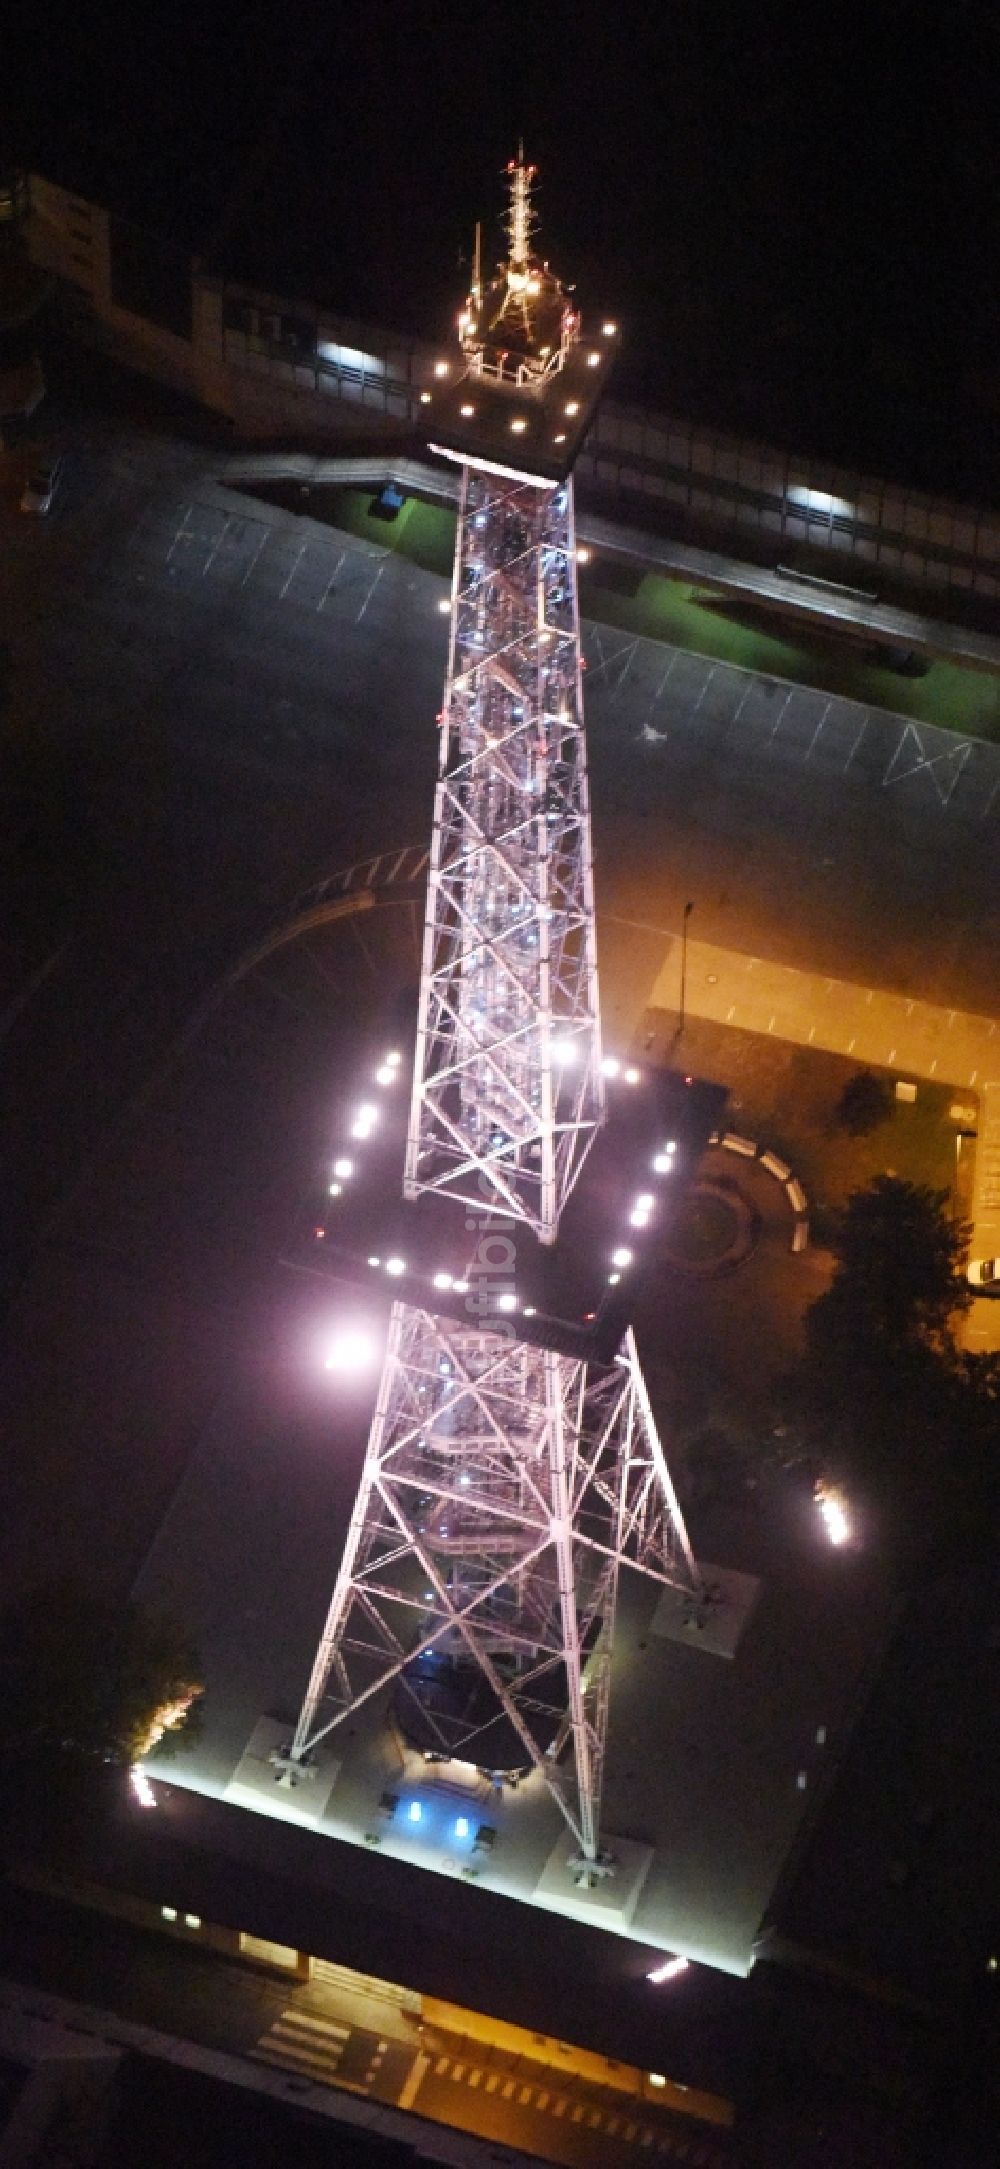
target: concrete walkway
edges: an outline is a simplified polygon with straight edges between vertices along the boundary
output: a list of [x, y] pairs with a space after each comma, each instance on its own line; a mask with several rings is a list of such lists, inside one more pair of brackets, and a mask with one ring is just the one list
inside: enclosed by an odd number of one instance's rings
[[[902, 1078], [949, 1084], [978, 1097], [978, 1135], [972, 1208], [974, 1257], [1000, 1256], [1000, 1021], [812, 973], [703, 942], [690, 941], [687, 954], [687, 1008], [690, 1014], [719, 1023], [849, 1057], [860, 1063], [894, 1071]], [[677, 1006], [677, 931], [619, 919], [614, 922], [638, 932], [662, 934], [670, 949], [649, 994], [650, 1005], [672, 1011]], [[978, 1299], [968, 1317], [964, 1338], [971, 1349], [1000, 1349], [1000, 1300]]]

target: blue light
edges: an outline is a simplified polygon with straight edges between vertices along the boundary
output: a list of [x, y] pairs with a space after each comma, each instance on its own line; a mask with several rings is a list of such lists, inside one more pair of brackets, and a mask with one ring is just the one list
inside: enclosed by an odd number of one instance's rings
[[422, 1820], [423, 1812], [421, 1804], [417, 1800], [410, 1803], [408, 1810], [408, 1819], [414, 1824], [418, 1823]]
[[455, 1836], [460, 1839], [464, 1839], [468, 1837], [470, 1830], [470, 1824], [468, 1819], [464, 1816], [459, 1816], [456, 1820], [454, 1827]]

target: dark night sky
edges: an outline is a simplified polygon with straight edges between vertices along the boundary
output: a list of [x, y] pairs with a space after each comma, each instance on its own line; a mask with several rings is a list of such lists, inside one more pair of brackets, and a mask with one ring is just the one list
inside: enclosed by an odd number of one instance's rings
[[56, 34], [44, 2], [11, 70], [11, 103], [37, 118], [47, 141], [141, 211], [282, 289], [317, 293], [382, 320], [429, 331], [449, 325], [475, 215], [500, 208], [500, 172], [520, 132], [541, 170], [545, 249], [594, 305], [623, 315], [629, 362], [620, 390], [879, 464], [954, 471], [956, 485], [987, 487], [1000, 407], [998, 278], [1000, 9], [981, 0], [872, 0], [867, 9], [785, 0], [648, 0], [648, 4], [453, 5], [453, 0], [370, 0], [363, 6], [252, 0], [245, 6], [122, 6]]

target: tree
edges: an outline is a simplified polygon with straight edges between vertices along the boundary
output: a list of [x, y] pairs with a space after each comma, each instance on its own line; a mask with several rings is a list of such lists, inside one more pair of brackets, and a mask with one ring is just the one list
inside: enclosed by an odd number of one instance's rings
[[852, 1137], [867, 1135], [887, 1120], [891, 1109], [891, 1098], [887, 1085], [868, 1070], [861, 1070], [852, 1075], [845, 1083], [838, 1100], [835, 1112], [835, 1123]]
[[973, 1301], [963, 1270], [970, 1230], [949, 1218], [947, 1191], [935, 1191], [892, 1176], [880, 1175], [865, 1189], [854, 1193], [834, 1219], [830, 1243], [838, 1262], [830, 1288], [811, 1306], [805, 1322], [808, 1358], [825, 1369], [846, 1361], [868, 1370], [930, 1353], [943, 1358], [953, 1353], [952, 1322]]
[[191, 1727], [191, 1711], [203, 1690], [200, 1661], [191, 1640], [173, 1620], [131, 1602], [119, 1604], [68, 1578], [35, 1588], [0, 1615], [0, 1762], [38, 1768], [60, 1762], [133, 1764], [166, 1732], [179, 1736]]
[[948, 1195], [884, 1175], [851, 1197], [834, 1221], [831, 1243], [838, 1263], [830, 1287], [805, 1314], [805, 1354], [784, 1386], [782, 1405], [796, 1445], [814, 1474], [845, 1483], [849, 1491], [887, 1510], [898, 1536], [919, 1553], [945, 1538], [948, 1524], [970, 1526], [977, 1502], [996, 1497], [1000, 1363], [959, 1353], [952, 1326], [973, 1300], [962, 1270], [969, 1231], [948, 1216]]

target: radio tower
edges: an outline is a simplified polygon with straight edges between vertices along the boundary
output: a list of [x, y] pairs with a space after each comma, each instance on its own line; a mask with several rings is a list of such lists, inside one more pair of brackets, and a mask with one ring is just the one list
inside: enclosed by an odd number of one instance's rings
[[[518, 1225], [549, 1247], [604, 1113], [571, 470], [613, 355], [614, 325], [585, 342], [576, 306], [532, 247], [531, 168], [520, 155], [510, 166], [509, 257], [485, 285], [477, 262], [453, 363], [440, 362], [427, 404], [431, 449], [461, 464], [461, 484], [404, 1196], [437, 1195], [442, 1227], [486, 1228], [513, 1253]], [[470, 1761], [499, 1781], [539, 1771], [572, 1833], [570, 1869], [585, 1886], [614, 1868], [599, 1827], [618, 1574], [622, 1563], [698, 1596], [700, 1582], [647, 1397], [625, 1311], [610, 1338], [535, 1315], [500, 1318], [467, 1279], [400, 1282], [358, 1497], [326, 1624], [293, 1740], [275, 1759], [286, 1783], [306, 1775], [318, 1745], [365, 1702], [384, 1696], [408, 1747], [434, 1761]]]

